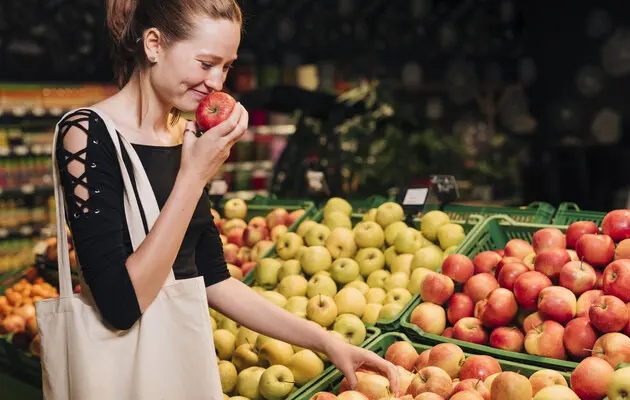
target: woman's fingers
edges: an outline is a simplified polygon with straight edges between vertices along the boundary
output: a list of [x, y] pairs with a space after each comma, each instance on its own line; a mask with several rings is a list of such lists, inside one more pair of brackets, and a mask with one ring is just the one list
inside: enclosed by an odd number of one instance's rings
[[229, 117], [224, 121], [220, 123], [214, 127], [208, 130], [204, 136], [209, 133], [213, 136], [218, 136], [220, 137], [225, 136], [237, 128], [239, 121], [244, 110], [244, 107], [240, 103], [236, 103]]
[[235, 129], [226, 135], [226, 138], [229, 146], [234, 145], [246, 132], [248, 128], [248, 112], [243, 108], [241, 115], [240, 113], [240, 118]]

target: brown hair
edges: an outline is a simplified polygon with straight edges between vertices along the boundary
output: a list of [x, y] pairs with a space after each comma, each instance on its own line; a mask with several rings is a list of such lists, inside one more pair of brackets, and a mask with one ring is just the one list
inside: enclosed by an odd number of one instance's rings
[[210, 18], [231, 21], [242, 25], [242, 12], [236, 0], [107, 0], [107, 22], [113, 41], [114, 72], [117, 83], [121, 87], [127, 83], [136, 69], [146, 64], [141, 38], [145, 30], [153, 27], [159, 30], [167, 43], [187, 39], [192, 33], [192, 17], [196, 15], [206, 16]]

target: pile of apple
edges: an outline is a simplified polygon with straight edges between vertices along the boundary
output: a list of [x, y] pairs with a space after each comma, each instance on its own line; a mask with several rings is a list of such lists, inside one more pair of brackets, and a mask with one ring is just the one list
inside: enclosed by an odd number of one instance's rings
[[279, 237], [276, 244], [277, 257], [260, 260], [255, 269], [255, 289], [271, 301], [295, 314], [308, 319], [324, 327], [331, 327], [339, 317], [353, 315], [370, 325], [381, 319], [396, 318], [419, 290], [418, 280], [421, 275], [414, 272], [422, 267], [438, 269], [447, 253], [452, 252], [465, 237], [463, 226], [450, 223], [448, 215], [437, 211], [423, 217], [421, 231], [405, 225], [403, 208], [396, 203], [389, 202], [369, 211], [354, 228], [351, 221], [352, 207], [345, 199], [333, 198], [328, 200], [323, 210], [323, 219], [321, 223], [310, 220], [302, 222], [296, 232], [288, 232]]
[[[471, 260], [463, 255], [449, 255], [443, 263], [441, 273], [425, 270], [420, 290], [423, 301], [412, 313], [410, 320], [424, 331], [482, 345], [489, 345], [499, 349], [564, 360], [568, 359], [578, 361], [592, 355], [603, 358], [613, 367], [630, 361], [630, 241], [630, 210], [616, 210], [607, 214], [603, 221], [601, 234], [595, 223], [584, 221], [572, 223], [565, 234], [557, 228], [549, 227], [535, 231], [531, 244], [521, 239], [511, 239], [504, 249], [479, 253]], [[461, 292], [455, 293], [455, 286], [462, 288]]]
[[272, 248], [274, 243], [280, 236], [288, 231], [289, 227], [304, 215], [305, 209], [300, 209], [290, 212], [280, 207], [273, 210], [265, 217], [259, 216], [252, 218], [246, 223], [248, 208], [246, 202], [241, 199], [236, 198], [226, 201], [223, 211], [223, 219], [217, 210], [211, 209], [212, 214], [216, 225], [219, 230], [223, 246], [224, 256], [232, 276], [241, 279], [255, 266], [257, 261]]
[[485, 355], [475, 355], [467, 356], [458, 345], [450, 343], [443, 343], [418, 354], [413, 345], [406, 341], [396, 341], [388, 348], [384, 358], [397, 366], [399, 373], [399, 397], [393, 397], [388, 379], [380, 373], [366, 369], [359, 369], [357, 373], [358, 382], [354, 390], [350, 389], [346, 378], [343, 379], [337, 396], [329, 392], [319, 392], [310, 400], [446, 400], [539, 400], [573, 400], [586, 399], [591, 397], [580, 397], [568, 387], [567, 380], [559, 372], [547, 369], [539, 370], [533, 374], [529, 378], [516, 372], [503, 371], [501, 364], [495, 358]]

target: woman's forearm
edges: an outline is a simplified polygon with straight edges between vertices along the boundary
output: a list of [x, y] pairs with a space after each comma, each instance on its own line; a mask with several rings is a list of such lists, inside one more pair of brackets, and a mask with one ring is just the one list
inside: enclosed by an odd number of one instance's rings
[[172, 267], [199, 199], [202, 193], [204, 184], [181, 173], [177, 177], [172, 191], [154, 225], [145, 239], [135, 252], [127, 259], [126, 266], [138, 300], [141, 311], [145, 310], [155, 298], [161, 289]]
[[296, 316], [284, 309], [279, 307], [265, 299], [242, 282], [231, 278], [207, 288], [208, 301], [210, 306], [236, 322], [256, 332], [288, 343], [297, 346], [319, 352], [326, 352], [327, 344], [338, 339], [314, 323]]

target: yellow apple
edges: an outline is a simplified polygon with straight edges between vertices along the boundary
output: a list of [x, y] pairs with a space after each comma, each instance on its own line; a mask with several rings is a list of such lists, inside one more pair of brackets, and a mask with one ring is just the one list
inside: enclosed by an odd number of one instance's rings
[[335, 282], [331, 277], [321, 273], [318, 273], [311, 278], [308, 283], [307, 288], [307, 297], [312, 298], [319, 295], [325, 295], [330, 297], [334, 297], [337, 292], [337, 287]]
[[213, 332], [213, 336], [214, 344], [217, 355], [220, 360], [229, 360], [232, 356], [235, 349], [236, 338], [233, 333], [225, 329], [219, 329]]
[[411, 269], [414, 270], [418, 268], [424, 268], [429, 269], [434, 271], [438, 270], [441, 266], [444, 258], [443, 252], [436, 246], [431, 246], [427, 247], [424, 247], [418, 250], [413, 256], [411, 264]]
[[385, 282], [391, 275], [390, 271], [384, 270], [376, 270], [369, 275], [367, 279], [367, 285], [371, 288], [384, 288]]
[[293, 275], [285, 277], [281, 280], [276, 290], [281, 294], [287, 299], [294, 296], [306, 296], [307, 291], [308, 281], [303, 276], [297, 275]]
[[397, 221], [390, 224], [386, 227], [384, 231], [385, 239], [386, 243], [390, 246], [394, 246], [396, 236], [403, 230], [407, 229], [408, 227], [406, 223], [402, 221]]
[[237, 393], [241, 396], [245, 397], [249, 399], [260, 399], [259, 385], [261, 376], [265, 370], [265, 368], [255, 366], [246, 369], [240, 372], [237, 379]]
[[412, 271], [409, 283], [407, 288], [412, 294], [416, 294], [420, 292], [421, 287], [425, 277], [430, 273], [434, 271], [426, 268], [417, 268]]
[[440, 226], [450, 223], [450, 219], [448, 215], [442, 211], [436, 210], [432, 210], [422, 216], [421, 223], [421, 230], [423, 234], [428, 240], [433, 241], [437, 240], [437, 231]]
[[224, 360], [218, 362], [218, 366], [221, 383], [223, 393], [230, 393], [235, 389], [238, 374], [235, 366], [231, 362]]
[[370, 288], [366, 294], [365, 295], [366, 302], [369, 304], [369, 303], [380, 304], [384, 304], [387, 293], [383, 288], [374, 287], [376, 288]]
[[365, 309], [362, 317], [362, 321], [366, 324], [375, 324], [379, 317], [380, 312], [383, 306], [382, 304], [376, 303], [368, 303]]
[[385, 228], [391, 224], [395, 222], [404, 220], [404, 211], [402, 207], [398, 204], [394, 202], [387, 202], [377, 207], [376, 222], [383, 228]]
[[337, 307], [337, 313], [342, 314], [349, 313], [361, 317], [365, 309], [366, 303], [365, 297], [358, 289], [349, 287], [351, 288], [343, 288], [335, 295], [334, 300]]
[[262, 345], [259, 351], [259, 361], [261, 366], [266, 367], [273, 365], [286, 365], [294, 353], [292, 346], [289, 344], [275, 339], [271, 339]]
[[349, 216], [340, 212], [332, 212], [323, 218], [322, 224], [325, 225], [331, 229], [331, 231], [337, 228], [341, 228], [352, 229], [352, 224], [351, 220]]
[[324, 217], [328, 216], [333, 212], [339, 212], [347, 216], [351, 216], [353, 209], [351, 205], [347, 200], [338, 197], [335, 197], [328, 199], [324, 207], [323, 213]]
[[378, 270], [382, 270], [385, 266], [385, 257], [382, 251], [376, 248], [363, 248], [358, 250], [354, 259], [358, 263], [361, 276], [366, 277], [370, 275], [374, 271]]
[[331, 232], [330, 228], [324, 225], [320, 224], [314, 224], [304, 236], [304, 240], [307, 246], [325, 246], [326, 241]]
[[310, 229], [311, 228], [316, 225], [318, 223], [312, 220], [306, 220], [301, 223], [297, 229], [296, 233], [304, 240], [306, 235]]
[[370, 288], [368, 284], [365, 282], [359, 280], [355, 280], [355, 281], [349, 283], [344, 286], [344, 288], [353, 288], [358, 289], [364, 296]]
[[284, 308], [287, 304], [287, 299], [281, 294], [277, 292], [273, 291], [266, 291], [262, 296], [267, 300], [273, 303], [282, 308]]
[[404, 272], [410, 275], [412, 268], [413, 254], [398, 254], [390, 265], [390, 271], [393, 273], [400, 272]]
[[409, 254], [413, 254], [417, 251], [422, 247], [422, 236], [420, 232], [413, 228], [408, 227], [397, 234], [394, 245], [397, 253], [401, 254], [405, 253]]
[[331, 232], [326, 241], [326, 247], [333, 259], [344, 258], [353, 258], [357, 251], [357, 246], [355, 242], [353, 233], [351, 229], [346, 227], [335, 227]]
[[465, 238], [465, 232], [463, 226], [458, 224], [451, 223], [440, 226], [437, 231], [437, 234], [440, 246], [443, 249], [453, 246], [458, 246], [462, 243]]
[[324, 372], [324, 363], [312, 350], [303, 350], [294, 354], [287, 365], [294, 377], [296, 386], [301, 387]]
[[313, 246], [305, 248], [301, 257], [300, 262], [303, 270], [307, 275], [311, 276], [322, 270], [329, 270], [331, 266], [332, 262], [331, 254], [329, 252], [324, 246]]

